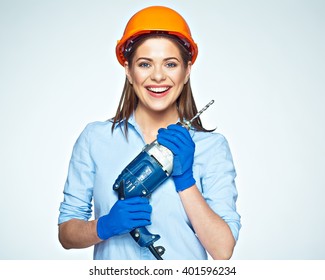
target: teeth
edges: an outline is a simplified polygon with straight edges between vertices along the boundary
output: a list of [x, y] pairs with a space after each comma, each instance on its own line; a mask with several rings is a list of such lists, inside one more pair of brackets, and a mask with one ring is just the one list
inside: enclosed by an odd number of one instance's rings
[[168, 90], [170, 88], [168, 87], [162, 87], [156, 88], [158, 87], [153, 88], [149, 87], [147, 89], [153, 92], [157, 93], [161, 93]]

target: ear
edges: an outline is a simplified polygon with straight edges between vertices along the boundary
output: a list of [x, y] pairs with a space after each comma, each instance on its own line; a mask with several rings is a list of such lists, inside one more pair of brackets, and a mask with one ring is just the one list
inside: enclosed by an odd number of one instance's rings
[[184, 83], [185, 85], [188, 81], [189, 80], [191, 71], [192, 63], [193, 62], [189, 61], [188, 64], [186, 71], [185, 80], [184, 78]]
[[132, 76], [131, 78], [129, 66], [127, 60], [124, 64], [125, 71], [126, 77], [131, 85], [133, 81], [132, 80]]

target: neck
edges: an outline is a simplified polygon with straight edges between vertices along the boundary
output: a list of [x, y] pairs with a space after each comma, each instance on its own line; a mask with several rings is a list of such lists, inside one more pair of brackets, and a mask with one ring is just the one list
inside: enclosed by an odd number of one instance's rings
[[149, 143], [156, 139], [158, 128], [164, 128], [171, 124], [176, 123], [178, 119], [178, 113], [176, 105], [167, 109], [163, 111], [144, 110], [140, 104], [139, 104], [135, 112], [135, 118], [142, 132], [146, 142]]

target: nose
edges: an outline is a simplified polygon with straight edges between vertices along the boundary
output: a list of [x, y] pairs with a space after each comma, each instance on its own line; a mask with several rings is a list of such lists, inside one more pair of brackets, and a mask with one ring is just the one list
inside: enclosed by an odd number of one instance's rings
[[164, 71], [162, 67], [160, 66], [155, 66], [153, 69], [153, 70], [151, 74], [151, 79], [157, 82], [160, 82], [166, 79], [166, 76]]

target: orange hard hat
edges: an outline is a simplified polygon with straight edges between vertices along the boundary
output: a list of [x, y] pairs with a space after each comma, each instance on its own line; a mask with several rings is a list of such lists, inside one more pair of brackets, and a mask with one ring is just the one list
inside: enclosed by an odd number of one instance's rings
[[162, 6], [152, 6], [143, 9], [133, 15], [127, 24], [121, 39], [117, 41], [116, 55], [119, 62], [123, 67], [126, 60], [124, 53], [130, 41], [141, 35], [151, 33], [164, 33], [178, 37], [189, 50], [191, 54], [191, 62], [194, 63], [198, 54], [198, 48], [191, 35], [191, 33], [188, 25], [181, 15], [172, 9]]

